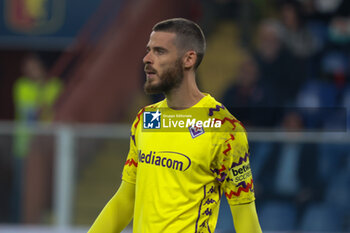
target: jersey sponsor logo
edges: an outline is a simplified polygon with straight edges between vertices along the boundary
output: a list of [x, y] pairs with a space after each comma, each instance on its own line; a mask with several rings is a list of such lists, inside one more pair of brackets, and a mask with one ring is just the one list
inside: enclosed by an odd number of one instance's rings
[[249, 163], [247, 164], [243, 164], [237, 167], [231, 169], [233, 176], [235, 180], [235, 182], [241, 182], [252, 176], [250, 165]]
[[249, 160], [249, 153], [245, 153], [245, 155], [244, 157], [240, 157], [238, 162], [233, 162], [230, 170], [231, 170], [235, 182], [241, 182], [248, 178], [252, 176]]
[[157, 111], [145, 111], [144, 114], [144, 118], [143, 116], [144, 121], [143, 128], [146, 129], [160, 129], [161, 127], [161, 111], [160, 113], [158, 109]]
[[191, 161], [189, 157], [181, 153], [169, 151], [151, 151], [148, 153], [143, 153], [140, 149], [139, 151], [138, 158], [138, 162], [141, 163], [153, 165], [179, 171], [186, 171], [190, 166], [191, 165]]

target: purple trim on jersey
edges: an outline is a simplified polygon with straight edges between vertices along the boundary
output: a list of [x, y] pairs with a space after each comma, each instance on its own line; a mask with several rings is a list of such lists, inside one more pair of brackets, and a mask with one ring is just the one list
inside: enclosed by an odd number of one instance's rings
[[204, 187], [204, 197], [201, 202], [199, 207], [198, 216], [197, 221], [196, 219], [195, 233], [197, 233], [198, 224], [201, 214], [201, 208], [203, 200], [206, 198], [206, 184]]
[[227, 174], [224, 172], [222, 173], [221, 174], [221, 178], [216, 178], [219, 182], [223, 182], [226, 178]]
[[219, 169], [209, 169], [214, 173], [219, 174]]
[[230, 169], [240, 165], [244, 162], [247, 162], [247, 160], [249, 156], [248, 152], [247, 154], [246, 152], [244, 157], [240, 157], [238, 163], [233, 162], [231, 168]]
[[209, 116], [212, 116], [214, 111], [220, 111], [220, 109], [223, 109], [224, 111], [225, 108], [223, 104], [222, 103], [220, 107], [220, 105], [216, 105], [216, 107], [214, 108], [210, 108], [209, 111]]
[[[208, 218], [207, 225], [207, 226], [209, 233], [211, 233], [209, 225], [209, 220]], [[209, 218], [210, 218], [210, 217], [209, 216]]]
[[132, 135], [131, 133], [131, 137], [133, 141], [135, 146], [136, 146], [135, 135]]

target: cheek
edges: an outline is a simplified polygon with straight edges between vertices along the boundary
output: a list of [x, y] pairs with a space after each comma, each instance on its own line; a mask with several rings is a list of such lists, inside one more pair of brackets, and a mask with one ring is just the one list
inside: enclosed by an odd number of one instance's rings
[[173, 68], [176, 63], [177, 59], [174, 57], [164, 57], [163, 59], [159, 59], [157, 64], [154, 65], [154, 68], [156, 68], [158, 73], [157, 73], [159, 77], [160, 76], [165, 73], [169, 70], [173, 69]]
[[174, 61], [166, 61], [168, 62], [159, 63], [159, 70], [161, 70], [163, 72], [172, 68], [176, 62]]
[[168, 65], [164, 63], [162, 64], [158, 64], [160, 65], [156, 68], [157, 70], [157, 76], [160, 77], [161, 77], [168, 68]]

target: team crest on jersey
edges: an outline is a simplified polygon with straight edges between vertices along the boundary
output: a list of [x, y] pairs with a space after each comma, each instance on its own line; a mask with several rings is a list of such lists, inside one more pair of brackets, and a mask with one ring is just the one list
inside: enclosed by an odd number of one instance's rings
[[157, 111], [145, 111], [143, 117], [143, 128], [146, 129], [160, 129], [161, 127], [161, 113], [158, 109]]
[[65, 10], [65, 0], [5, 0], [5, 4], [4, 11], [5, 18], [8, 28], [14, 31], [27, 34], [43, 34], [52, 33], [58, 31], [64, 22]]
[[190, 126], [189, 129], [190, 133], [193, 139], [194, 138], [195, 138], [205, 133], [203, 126], [199, 126], [201, 127], [194, 125], [192, 126]]

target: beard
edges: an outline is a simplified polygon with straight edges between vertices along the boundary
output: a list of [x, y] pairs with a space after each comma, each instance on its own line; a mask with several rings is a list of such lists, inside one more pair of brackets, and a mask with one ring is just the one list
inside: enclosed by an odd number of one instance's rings
[[[147, 79], [144, 85], [144, 90], [146, 94], [153, 94], [168, 93], [172, 90], [178, 87], [179, 87], [183, 80], [183, 66], [181, 59], [177, 59], [175, 62], [174, 66], [170, 67], [169, 68], [165, 70], [163, 74], [159, 76], [159, 82], [155, 84], [152, 80]], [[150, 65], [147, 65], [146, 63], [145, 70], [149, 69], [151, 70], [155, 70], [151, 67], [146, 67]]]

